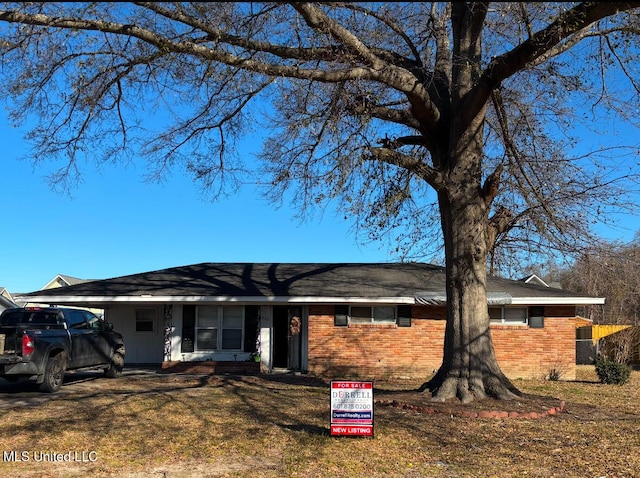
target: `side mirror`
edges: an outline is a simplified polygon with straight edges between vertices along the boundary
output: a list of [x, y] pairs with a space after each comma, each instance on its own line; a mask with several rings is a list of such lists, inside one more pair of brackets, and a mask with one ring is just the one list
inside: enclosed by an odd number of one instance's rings
[[113, 324], [109, 322], [105, 322], [104, 325], [104, 329], [107, 331], [112, 331], [113, 329]]

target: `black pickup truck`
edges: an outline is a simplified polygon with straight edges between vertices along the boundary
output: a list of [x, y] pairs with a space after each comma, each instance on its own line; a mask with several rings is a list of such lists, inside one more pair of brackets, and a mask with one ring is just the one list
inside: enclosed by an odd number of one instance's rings
[[43, 392], [57, 392], [63, 384], [65, 371], [95, 368], [103, 368], [107, 377], [116, 377], [120, 375], [124, 366], [125, 347], [122, 335], [114, 331], [111, 323], [107, 323], [90, 311], [81, 309], [52, 307], [27, 307], [5, 309], [0, 316], [0, 377], [10, 381], [26, 378], [37, 382]]

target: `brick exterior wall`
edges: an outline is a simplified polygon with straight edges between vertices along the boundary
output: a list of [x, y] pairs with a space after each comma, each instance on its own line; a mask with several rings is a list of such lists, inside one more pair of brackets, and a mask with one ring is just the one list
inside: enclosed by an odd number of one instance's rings
[[[443, 307], [412, 306], [412, 327], [398, 327], [394, 324], [359, 324], [342, 327], [334, 327], [334, 307], [329, 305], [309, 306], [308, 347], [308, 367], [311, 374], [330, 377], [375, 379], [394, 378], [428, 379], [439, 367], [442, 361], [445, 325], [445, 312]], [[522, 326], [492, 325], [491, 331], [498, 361], [504, 373], [511, 378], [542, 378], [555, 371], [559, 373], [561, 379], [575, 380], [575, 307], [545, 307], [544, 327], [539, 329]]]

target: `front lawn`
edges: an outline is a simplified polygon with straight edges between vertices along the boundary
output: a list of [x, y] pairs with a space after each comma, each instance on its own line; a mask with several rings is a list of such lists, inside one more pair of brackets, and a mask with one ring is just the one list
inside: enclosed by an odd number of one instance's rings
[[[18, 406], [3, 410], [0, 426], [1, 476], [16, 477], [201, 477], [213, 476], [262, 477], [512, 477], [607, 478], [640, 476], [640, 371], [633, 372], [630, 383], [620, 386], [599, 384], [593, 367], [580, 367], [578, 381], [516, 381], [516, 385], [526, 394], [541, 398], [530, 406], [566, 401], [562, 412], [537, 418], [467, 418], [456, 416], [461, 409], [479, 409], [490, 404], [455, 405], [436, 404], [436, 413], [424, 413], [396, 406], [375, 405], [375, 438], [330, 437], [329, 432], [329, 383], [304, 377], [278, 376], [226, 376], [194, 377], [165, 375], [99, 380], [99, 385], [89, 386], [34, 406]], [[402, 402], [409, 402], [413, 394], [406, 392], [420, 384], [376, 382], [376, 398], [402, 397]], [[508, 407], [529, 407], [525, 399]]]

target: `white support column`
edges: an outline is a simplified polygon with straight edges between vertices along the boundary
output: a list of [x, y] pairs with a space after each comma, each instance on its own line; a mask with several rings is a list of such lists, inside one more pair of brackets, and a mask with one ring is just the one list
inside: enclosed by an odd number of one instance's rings
[[183, 313], [183, 305], [174, 305], [173, 309], [172, 320], [171, 349], [171, 361], [182, 361], [181, 347], [182, 343], [182, 335]]
[[260, 306], [260, 352], [261, 370], [264, 371], [271, 372], [273, 363], [272, 350], [273, 341], [272, 340], [273, 318], [273, 310], [272, 306]]

